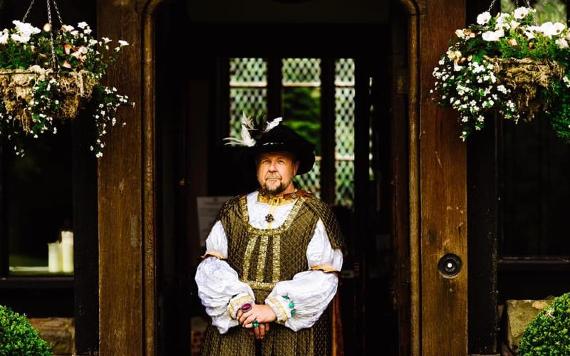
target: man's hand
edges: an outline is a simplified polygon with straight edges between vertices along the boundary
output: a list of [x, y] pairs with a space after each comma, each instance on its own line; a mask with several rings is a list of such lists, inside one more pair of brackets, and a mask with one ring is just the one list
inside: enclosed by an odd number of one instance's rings
[[[254, 304], [251, 309], [246, 312], [239, 310], [237, 313], [237, 318], [239, 322], [243, 327], [248, 328], [252, 328], [255, 335], [257, 339], [263, 339], [265, 335], [269, 330], [269, 323], [270, 323], [276, 320], [276, 316], [271, 307], [263, 304]], [[253, 325], [254, 319], [259, 324], [258, 327], [254, 328]]]

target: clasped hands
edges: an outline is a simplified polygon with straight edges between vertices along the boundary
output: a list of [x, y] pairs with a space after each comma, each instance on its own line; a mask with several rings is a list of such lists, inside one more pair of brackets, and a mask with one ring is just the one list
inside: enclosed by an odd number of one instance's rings
[[[266, 334], [270, 329], [270, 323], [276, 320], [276, 316], [272, 308], [264, 304], [254, 304], [252, 303], [249, 309], [246, 308], [238, 310], [237, 315], [237, 319], [241, 326], [252, 330], [256, 338], [260, 340], [264, 338]], [[253, 327], [255, 323], [258, 327]]]

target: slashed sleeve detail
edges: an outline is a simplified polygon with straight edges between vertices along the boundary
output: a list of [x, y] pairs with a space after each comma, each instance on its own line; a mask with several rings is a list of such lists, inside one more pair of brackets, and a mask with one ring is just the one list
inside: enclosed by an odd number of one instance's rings
[[343, 257], [340, 249], [333, 249], [323, 223], [320, 219], [316, 225], [314, 234], [307, 248], [307, 259], [310, 270], [301, 272], [295, 275], [292, 280], [278, 282], [265, 301], [273, 310], [277, 317], [277, 321], [295, 331], [313, 326], [326, 309], [336, 293], [338, 285], [338, 274], [330, 272], [339, 272], [342, 267]]
[[223, 334], [227, 332], [229, 328], [239, 325], [237, 320], [235, 320], [235, 314], [240, 307], [245, 303], [254, 301], [254, 294], [251, 288], [247, 284], [240, 281], [237, 272], [223, 259], [227, 258], [227, 239], [221, 222], [217, 221], [209, 235], [206, 242], [206, 251], [205, 258], [198, 266], [195, 278], [198, 288], [198, 295], [205, 308], [206, 312], [212, 319], [212, 324]]

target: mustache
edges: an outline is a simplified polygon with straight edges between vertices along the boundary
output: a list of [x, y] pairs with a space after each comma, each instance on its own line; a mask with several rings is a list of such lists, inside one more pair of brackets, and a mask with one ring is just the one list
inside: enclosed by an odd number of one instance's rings
[[283, 178], [279, 175], [269, 175], [265, 177], [265, 180], [270, 179], [281, 179]]

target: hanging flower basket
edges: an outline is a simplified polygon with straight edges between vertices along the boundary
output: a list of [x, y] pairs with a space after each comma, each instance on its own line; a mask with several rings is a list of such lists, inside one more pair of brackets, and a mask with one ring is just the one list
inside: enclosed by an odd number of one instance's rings
[[[43, 82], [55, 77], [52, 70], [46, 70], [38, 66], [32, 66], [26, 70], [16, 69], [0, 69], [0, 94], [4, 106], [20, 123], [25, 131], [31, 131], [34, 120], [29, 109], [34, 106], [35, 83]], [[61, 99], [58, 114], [58, 119], [72, 119], [76, 117], [80, 109], [82, 103], [90, 100], [93, 89], [97, 82], [89, 72], [82, 70], [81, 72], [73, 71], [66, 73], [62, 73], [56, 78], [52, 84], [59, 86], [59, 90], [61, 94]]]
[[451, 107], [458, 112], [461, 129], [460, 138], [465, 141], [469, 135], [483, 128], [487, 120], [496, 116], [517, 123], [521, 120], [530, 121], [537, 117], [548, 119], [558, 136], [570, 141], [570, 80], [567, 69], [570, 64], [569, 32], [565, 24], [548, 22], [538, 25], [534, 20], [534, 10], [529, 7], [520, 7], [509, 13], [499, 13], [493, 17], [487, 11], [477, 17], [477, 23], [466, 28], [457, 30], [450, 46], [434, 69], [435, 87], [432, 91], [435, 101], [444, 106]]
[[[97, 40], [90, 35], [92, 31], [88, 24], [81, 22], [75, 27], [63, 24], [56, 3], [48, 0], [48, 22], [41, 30], [24, 21], [33, 4], [33, 0], [23, 21], [14, 21], [14, 28], [0, 30], [0, 136], [14, 143], [13, 146], [17, 155], [25, 154], [21, 139], [26, 136], [37, 138], [43, 134], [56, 134], [58, 125], [77, 117], [81, 109], [89, 103], [94, 110], [91, 115], [96, 127], [96, 139], [90, 146], [97, 157], [101, 157], [104, 146], [104, 137], [109, 129], [117, 124], [116, 114], [119, 106], [129, 104], [128, 98], [117, 93], [117, 89], [104, 86], [100, 83], [109, 65], [115, 61], [121, 49], [129, 43], [119, 40], [116, 45], [112, 46], [113, 41], [107, 38]], [[57, 12], [61, 26], [57, 31], [52, 27], [51, 14], [52, 5]]]

